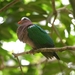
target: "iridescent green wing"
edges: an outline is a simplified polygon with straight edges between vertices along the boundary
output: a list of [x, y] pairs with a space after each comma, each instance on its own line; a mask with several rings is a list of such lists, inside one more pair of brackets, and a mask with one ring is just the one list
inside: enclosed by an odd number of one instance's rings
[[33, 26], [29, 26], [28, 29], [27, 28], [29, 38], [33, 41], [37, 48], [48, 47], [54, 47], [54, 45], [53, 41], [49, 35], [44, 31], [46, 30], [44, 30], [40, 27], [37, 25], [31, 25]]

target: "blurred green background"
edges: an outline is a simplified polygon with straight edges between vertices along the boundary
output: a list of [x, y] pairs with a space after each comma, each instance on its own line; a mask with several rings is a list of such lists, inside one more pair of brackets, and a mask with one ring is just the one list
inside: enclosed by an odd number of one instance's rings
[[[25, 16], [31, 19], [33, 23], [40, 25], [43, 29], [47, 31], [54, 41], [56, 47], [62, 47], [66, 45], [67, 46], [74, 46], [75, 44], [75, 19], [74, 20], [73, 16], [75, 17], [75, 0], [55, 0], [55, 6], [57, 11], [57, 15], [56, 19], [54, 23], [54, 26], [57, 31], [57, 33], [56, 33], [52, 27], [52, 25], [47, 21], [52, 21], [54, 17], [52, 14], [53, 13], [52, 0], [19, 0], [18, 2], [10, 7], [4, 9], [4, 11], [0, 11], [0, 75], [22, 75], [22, 73], [20, 69], [19, 68], [19, 63], [16, 58], [12, 55], [12, 51], [13, 53], [17, 53], [29, 50], [31, 49], [31, 47], [19, 41], [16, 34], [16, 29], [17, 31], [18, 26], [17, 22], [24, 16]], [[62, 52], [58, 52], [58, 54], [61, 60], [59, 62], [54, 58], [47, 61], [46, 62], [46, 58], [40, 53], [37, 53], [33, 55], [28, 54], [20, 56], [19, 57], [20, 62], [21, 60], [22, 67], [24, 74], [25, 75], [75, 75], [75, 52], [73, 51], [66, 51], [66, 50]], [[1, 9], [5, 6], [11, 2], [13, 1], [11, 0], [0, 0], [0, 9]], [[58, 32], [59, 36], [57, 35]]]

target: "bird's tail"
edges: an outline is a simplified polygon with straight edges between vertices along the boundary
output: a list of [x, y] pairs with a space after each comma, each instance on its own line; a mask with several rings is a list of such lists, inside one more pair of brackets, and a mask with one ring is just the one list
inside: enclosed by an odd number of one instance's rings
[[54, 52], [42, 52], [43, 55], [47, 58], [52, 58], [53, 56], [57, 58], [56, 59], [60, 60], [59, 56]]

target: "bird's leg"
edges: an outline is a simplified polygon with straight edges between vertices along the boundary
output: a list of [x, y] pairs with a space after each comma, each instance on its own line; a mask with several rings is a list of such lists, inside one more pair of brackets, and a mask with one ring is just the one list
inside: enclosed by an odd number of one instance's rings
[[35, 53], [36, 48], [34, 48], [30, 50], [29, 53], [34, 55], [36, 52]]

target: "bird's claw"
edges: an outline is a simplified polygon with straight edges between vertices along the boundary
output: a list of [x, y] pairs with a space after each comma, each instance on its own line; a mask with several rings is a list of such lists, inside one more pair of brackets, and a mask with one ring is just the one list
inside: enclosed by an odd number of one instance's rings
[[30, 50], [29, 53], [29, 54], [33, 54], [34, 55], [35, 54], [34, 50]]

